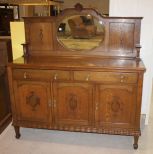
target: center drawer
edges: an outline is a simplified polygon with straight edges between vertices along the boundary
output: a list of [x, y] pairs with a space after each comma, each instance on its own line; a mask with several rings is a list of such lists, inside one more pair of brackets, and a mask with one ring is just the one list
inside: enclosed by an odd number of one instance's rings
[[74, 74], [74, 80], [81, 81], [87, 81], [108, 82], [124, 83], [136, 83], [137, 81], [137, 74], [135, 73], [124, 73], [108, 72], [97, 72], [79, 71], [75, 71]]
[[54, 80], [69, 80], [70, 78], [70, 72], [68, 71], [52, 70], [43, 70], [27, 69], [14, 69], [13, 72], [13, 77], [14, 79], [31, 80], [49, 80], [47, 81]]

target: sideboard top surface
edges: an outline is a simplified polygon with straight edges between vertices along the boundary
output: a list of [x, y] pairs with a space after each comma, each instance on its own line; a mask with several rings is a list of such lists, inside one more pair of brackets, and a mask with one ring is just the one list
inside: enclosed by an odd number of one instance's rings
[[[127, 69], [125, 70], [145, 71], [145, 67], [142, 61], [141, 60], [138, 62], [134, 60], [128, 59], [97, 59], [89, 58], [91, 59], [79, 58], [63, 58], [51, 57], [47, 56], [49, 57], [30, 57], [27, 59], [26, 59], [23, 57], [14, 60], [13, 65], [14, 68], [32, 68], [53, 69], [93, 69], [100, 69], [123, 70]], [[10, 65], [12, 65], [11, 63]]]
[[48, 56], [46, 55], [55, 56], [67, 55], [70, 56], [82, 56], [86, 57], [95, 56], [99, 57], [124, 58], [140, 58], [139, 55], [141, 47], [140, 44], [140, 37], [141, 23], [142, 17], [106, 17], [102, 15], [95, 10], [91, 8], [84, 8], [82, 5], [78, 4], [73, 8], [68, 8], [64, 10], [56, 17], [24, 17], [25, 31], [25, 43], [23, 42], [24, 46], [27, 50], [26, 54], [30, 56]]

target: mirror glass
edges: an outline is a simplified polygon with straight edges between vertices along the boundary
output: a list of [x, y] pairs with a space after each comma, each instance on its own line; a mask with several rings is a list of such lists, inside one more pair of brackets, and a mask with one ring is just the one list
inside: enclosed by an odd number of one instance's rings
[[103, 42], [105, 34], [105, 29], [102, 21], [100, 21], [95, 17], [89, 14], [85, 15], [76, 15], [68, 17], [62, 20], [62, 21], [59, 25], [57, 35], [59, 42], [65, 47], [71, 50], [77, 51], [75, 50], [84, 51], [85, 51], [93, 49], [97, 47]]

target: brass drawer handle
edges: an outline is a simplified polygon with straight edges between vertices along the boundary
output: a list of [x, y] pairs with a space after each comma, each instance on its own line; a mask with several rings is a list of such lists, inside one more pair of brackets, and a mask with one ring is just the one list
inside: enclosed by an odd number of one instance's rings
[[95, 110], [98, 110], [99, 106], [98, 108], [98, 103], [96, 103], [95, 108]]
[[56, 108], [56, 100], [54, 98], [53, 103], [53, 107]]
[[120, 81], [121, 83], [125, 82], [125, 80], [126, 76], [122, 75], [120, 77], [121, 80]]
[[27, 79], [27, 73], [25, 71], [23, 75], [24, 79]]
[[58, 73], [54, 74], [54, 80], [58, 80], [57, 79], [58, 74], [56, 74]]
[[125, 79], [125, 76], [123, 75], [120, 76], [121, 79]]
[[51, 107], [52, 105], [52, 103], [50, 99], [48, 102], [48, 106]]
[[125, 81], [122, 79], [119, 81], [122, 83]]
[[90, 74], [88, 74], [85, 79], [87, 81], [89, 81], [90, 77]]

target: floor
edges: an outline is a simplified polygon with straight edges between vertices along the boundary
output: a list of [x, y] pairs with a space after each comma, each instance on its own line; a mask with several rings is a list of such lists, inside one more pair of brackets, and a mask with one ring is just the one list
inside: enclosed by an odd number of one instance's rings
[[153, 152], [153, 111], [152, 109], [151, 114], [151, 115], [148, 126], [144, 126], [144, 121], [142, 117], [142, 124], [141, 128], [142, 132], [142, 135], [139, 140], [139, 148], [135, 151], [132, 146], [133, 142], [133, 137], [129, 137], [121, 136], [99, 134], [85, 133], [64, 132], [60, 131], [41, 130], [35, 129], [31, 129], [21, 128], [21, 137], [19, 140], [14, 137], [14, 130], [12, 126], [10, 124], [8, 127], [1, 135], [0, 138], [0, 154], [152, 154]]

